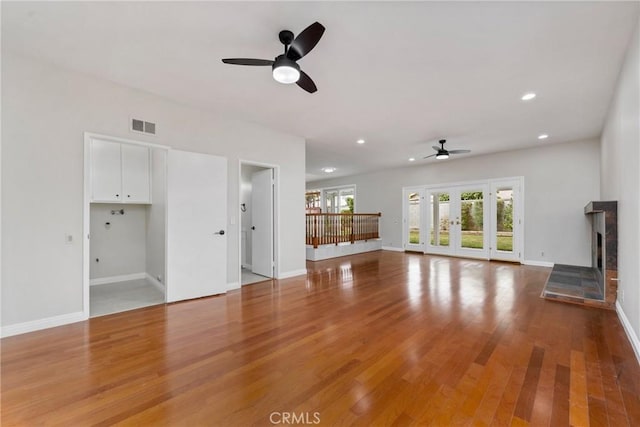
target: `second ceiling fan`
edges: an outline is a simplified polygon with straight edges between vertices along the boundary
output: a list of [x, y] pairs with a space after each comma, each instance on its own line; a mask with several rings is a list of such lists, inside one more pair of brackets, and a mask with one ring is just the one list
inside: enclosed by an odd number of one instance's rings
[[437, 153], [424, 157], [424, 159], [434, 157], [440, 160], [448, 159], [449, 155], [456, 154], [470, 153], [472, 151], [467, 149], [447, 150], [443, 147], [447, 140], [443, 139], [439, 141], [440, 147], [434, 145], [432, 147]]
[[279, 40], [284, 46], [284, 53], [278, 56], [273, 60], [246, 58], [228, 58], [222, 59], [223, 63], [235, 65], [256, 66], [271, 66], [274, 79], [280, 83], [289, 84], [295, 83], [300, 87], [311, 94], [318, 90], [313, 80], [304, 72], [296, 62], [310, 52], [317, 45], [326, 28], [317, 22], [315, 22], [303, 30], [294, 40], [294, 34], [288, 30], [284, 30], [279, 33]]

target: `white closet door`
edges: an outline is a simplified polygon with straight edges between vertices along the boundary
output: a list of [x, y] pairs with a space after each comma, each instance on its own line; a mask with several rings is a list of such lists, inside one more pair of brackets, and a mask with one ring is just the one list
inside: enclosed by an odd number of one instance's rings
[[122, 170], [122, 201], [129, 203], [150, 203], [150, 151], [148, 147], [128, 144], [122, 144], [121, 148]]
[[272, 169], [268, 169], [256, 172], [252, 176], [251, 204], [252, 214], [252, 272], [267, 277], [273, 277], [273, 232], [274, 228], [273, 223], [273, 184]]
[[91, 187], [92, 191], [91, 198], [92, 201], [113, 202], [118, 202], [122, 200], [121, 193], [122, 185], [120, 148], [121, 144], [95, 139], [91, 140]]
[[227, 290], [227, 162], [226, 158], [203, 154], [171, 150], [168, 153], [167, 188], [167, 301], [171, 302], [223, 293]]

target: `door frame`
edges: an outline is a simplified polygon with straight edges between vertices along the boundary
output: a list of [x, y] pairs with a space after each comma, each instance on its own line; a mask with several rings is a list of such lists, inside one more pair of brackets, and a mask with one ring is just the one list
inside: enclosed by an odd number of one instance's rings
[[[523, 263], [524, 259], [525, 224], [524, 205], [525, 189], [523, 176], [515, 176], [459, 182], [431, 184], [427, 185], [403, 187], [402, 211], [403, 215], [403, 248], [407, 250], [407, 241], [406, 224], [408, 212], [406, 208], [405, 197], [409, 192], [422, 192], [421, 209], [421, 239], [423, 243], [423, 253], [428, 254], [462, 257], [474, 257], [470, 254], [458, 254], [449, 252], [429, 250], [429, 221], [431, 214], [428, 199], [431, 193], [440, 189], [447, 191], [453, 190], [458, 191], [474, 187], [482, 187], [486, 190], [484, 212], [484, 224], [488, 224], [488, 230], [485, 234], [484, 238], [487, 256], [474, 258], [504, 260]], [[493, 249], [493, 231], [495, 196], [492, 191], [495, 186], [503, 183], [517, 183], [519, 187], [518, 196], [514, 198], [514, 225], [517, 221], [518, 228], [517, 233], [514, 226], [514, 243], [513, 252], [518, 257], [492, 257]]]
[[491, 225], [495, 223], [497, 218], [493, 210], [497, 204], [496, 193], [495, 189], [501, 185], [513, 185], [518, 187], [517, 189], [513, 188], [515, 193], [513, 209], [513, 222], [514, 226], [513, 235], [513, 256], [500, 256], [508, 254], [508, 252], [502, 253], [497, 250], [497, 225], [493, 231], [490, 240], [491, 250], [490, 259], [524, 263], [524, 227], [525, 221], [524, 198], [524, 177], [520, 177], [494, 179], [489, 181], [491, 202]]
[[[172, 148], [169, 146], [101, 134], [89, 132], [84, 132], [84, 141], [83, 198], [83, 223], [82, 246], [82, 281], [83, 317], [86, 321], [90, 316], [90, 243], [89, 239], [90, 233], [90, 211], [91, 189], [91, 141], [93, 138], [120, 143], [141, 146], [169, 151]], [[164, 275], [166, 279], [166, 251], [168, 234], [166, 216], [166, 205], [165, 207], [165, 270]], [[166, 289], [165, 291], [165, 302], [166, 300]], [[165, 162], [165, 170], [167, 166]]]
[[238, 252], [237, 273], [238, 271], [238, 288], [242, 287], [242, 223], [240, 207], [240, 202], [242, 195], [242, 190], [241, 186], [242, 180], [242, 166], [245, 165], [262, 167], [273, 171], [274, 186], [273, 187], [273, 259], [274, 265], [273, 274], [273, 278], [276, 279], [280, 277], [281, 266], [280, 265], [280, 201], [280, 167], [279, 165], [253, 161], [251, 160], [239, 159], [238, 164], [238, 197], [237, 201], [238, 223], [237, 230]]

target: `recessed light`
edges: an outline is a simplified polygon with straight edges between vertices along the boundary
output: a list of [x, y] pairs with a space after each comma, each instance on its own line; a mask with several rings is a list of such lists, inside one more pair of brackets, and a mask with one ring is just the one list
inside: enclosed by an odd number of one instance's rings
[[540, 134], [538, 137], [539, 140], [543, 140], [548, 138], [550, 136], [547, 134]]
[[363, 139], [358, 139], [356, 142], [359, 144], [364, 144], [366, 141]]
[[321, 169], [326, 173], [332, 173], [337, 169], [333, 167], [325, 167]]
[[407, 160], [410, 162], [416, 161], [415, 160], [415, 158], [412, 157]]
[[520, 98], [524, 101], [528, 101], [534, 99], [536, 96], [536, 94], [532, 92], [528, 92], [530, 93], [526, 93]]

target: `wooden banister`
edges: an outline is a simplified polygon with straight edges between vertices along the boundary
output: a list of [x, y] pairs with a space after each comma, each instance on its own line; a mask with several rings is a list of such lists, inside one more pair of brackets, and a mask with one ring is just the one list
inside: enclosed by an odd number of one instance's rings
[[379, 238], [379, 219], [382, 213], [343, 213], [339, 214], [333, 213], [308, 213], [306, 216], [306, 244], [311, 245], [316, 249], [319, 245], [330, 244], [337, 244], [343, 242], [348, 242], [353, 243], [357, 241], [376, 239]]

